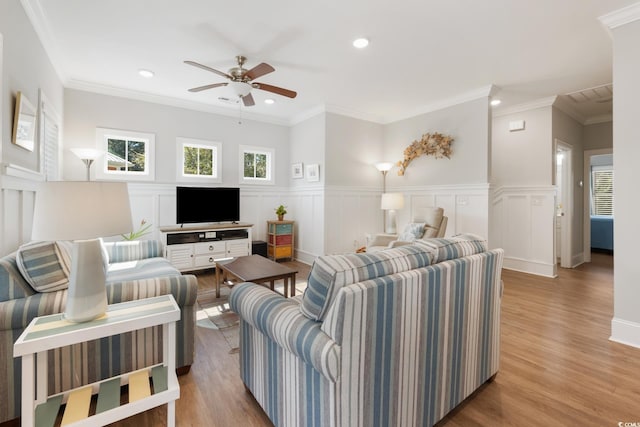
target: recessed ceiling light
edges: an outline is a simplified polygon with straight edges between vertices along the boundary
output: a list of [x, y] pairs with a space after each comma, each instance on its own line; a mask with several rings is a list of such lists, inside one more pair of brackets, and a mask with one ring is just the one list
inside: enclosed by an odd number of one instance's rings
[[150, 78], [154, 77], [154, 72], [144, 69], [140, 69], [138, 72], [139, 75], [145, 78]]
[[264, 100], [264, 103], [267, 104], [271, 105], [275, 103], [275, 100], [270, 98]]
[[370, 41], [366, 38], [358, 38], [353, 41], [353, 46], [359, 49], [362, 49], [368, 46], [369, 42]]
[[499, 99], [493, 99], [492, 101], [491, 99], [490, 105], [492, 106], [496, 106], [500, 104], [501, 102], [501, 100]]

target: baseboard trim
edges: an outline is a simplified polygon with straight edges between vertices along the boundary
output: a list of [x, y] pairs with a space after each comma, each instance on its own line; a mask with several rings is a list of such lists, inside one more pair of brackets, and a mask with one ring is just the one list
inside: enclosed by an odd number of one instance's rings
[[630, 346], [640, 348], [640, 323], [633, 322], [613, 317], [611, 324], [611, 333], [610, 340], [616, 342]]
[[312, 254], [302, 250], [297, 249], [294, 254], [296, 261], [297, 261], [310, 265], [312, 265], [315, 260], [318, 256], [319, 255]]
[[554, 264], [550, 264], [515, 258], [511, 258], [505, 257], [503, 265], [503, 268], [520, 272], [553, 278], [557, 277], [555, 266]]

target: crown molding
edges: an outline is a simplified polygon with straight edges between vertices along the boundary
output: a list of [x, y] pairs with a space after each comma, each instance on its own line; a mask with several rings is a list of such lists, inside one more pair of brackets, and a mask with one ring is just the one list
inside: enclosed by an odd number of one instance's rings
[[559, 96], [558, 96], [553, 104], [553, 108], [554, 107], [565, 113], [578, 122], [583, 125], [584, 125], [587, 119], [579, 113], [570, 105], [568, 101]]
[[550, 97], [544, 98], [536, 100], [529, 102], [518, 104], [513, 106], [500, 109], [493, 112], [493, 117], [500, 117], [512, 114], [519, 113], [539, 108], [548, 107], [553, 105], [556, 100], [557, 96], [552, 96]]
[[492, 84], [447, 98], [419, 107], [401, 115], [385, 117], [381, 124], [387, 124], [407, 119], [447, 108], [453, 106], [485, 97], [488, 98], [497, 87]]
[[599, 17], [600, 22], [604, 25], [610, 30], [612, 30], [623, 25], [627, 24], [640, 19], [640, 2], [633, 4], [606, 14]]
[[318, 115], [326, 112], [326, 109], [324, 105], [319, 105], [296, 115], [289, 121], [289, 126], [294, 126], [302, 122]]
[[[220, 115], [230, 117], [237, 118], [238, 114], [236, 109], [230, 109], [172, 97], [147, 93], [88, 82], [76, 80], [71, 80], [65, 86], [66, 88], [135, 100], [157, 104], [170, 106]], [[284, 126], [289, 126], [289, 121], [285, 119], [275, 117], [252, 113], [243, 110], [242, 115], [242, 119]]]
[[383, 117], [376, 115], [336, 105], [329, 104], [325, 104], [325, 112], [332, 113], [357, 119], [376, 123], [381, 124], [383, 123]]

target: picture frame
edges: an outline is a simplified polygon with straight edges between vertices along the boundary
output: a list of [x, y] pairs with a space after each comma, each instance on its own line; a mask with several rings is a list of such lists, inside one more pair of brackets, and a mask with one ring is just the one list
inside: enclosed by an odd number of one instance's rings
[[303, 163], [295, 163], [291, 165], [291, 177], [294, 179], [299, 179], [304, 177], [304, 174]]
[[305, 169], [306, 174], [306, 178], [308, 182], [318, 182], [319, 180], [319, 165], [317, 164], [310, 164], [312, 165], [307, 165]]
[[12, 143], [29, 151], [34, 151], [35, 146], [36, 124], [36, 110], [34, 106], [20, 90], [16, 97], [16, 105], [14, 118]]

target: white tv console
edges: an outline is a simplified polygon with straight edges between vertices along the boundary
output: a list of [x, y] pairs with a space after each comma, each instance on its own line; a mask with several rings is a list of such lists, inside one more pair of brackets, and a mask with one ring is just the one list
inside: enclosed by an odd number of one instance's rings
[[251, 232], [253, 224], [243, 223], [225, 223], [223, 224], [214, 224], [177, 226], [164, 226], [159, 228], [162, 235], [162, 241], [164, 249], [164, 255], [179, 271], [190, 271], [211, 268], [215, 267], [217, 260], [250, 255], [251, 251]]

